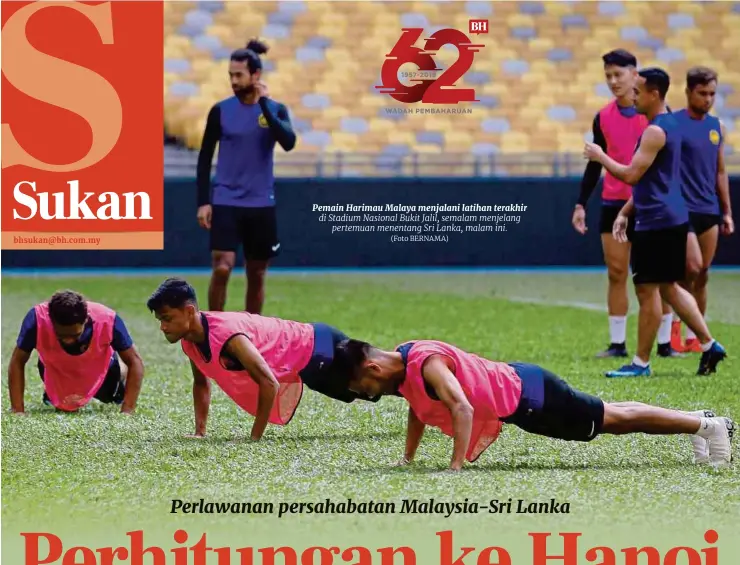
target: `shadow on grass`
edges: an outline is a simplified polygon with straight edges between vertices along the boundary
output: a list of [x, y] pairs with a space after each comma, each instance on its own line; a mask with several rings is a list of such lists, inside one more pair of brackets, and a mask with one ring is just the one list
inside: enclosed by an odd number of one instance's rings
[[324, 441], [341, 444], [354, 443], [369, 440], [380, 440], [404, 438], [406, 434], [405, 430], [395, 432], [381, 432], [359, 435], [351, 433], [344, 434], [338, 433], [303, 434], [295, 436], [278, 436], [264, 437], [258, 442], [252, 442], [247, 435], [243, 435], [208, 437], [199, 440], [183, 437], [178, 438], [180, 444], [189, 444], [198, 441], [211, 445], [246, 444], [270, 444], [274, 443], [283, 444], [291, 444], [320, 441]]
[[[545, 462], [539, 461], [514, 463], [510, 462], [499, 462], [480, 464], [466, 464], [460, 473], [480, 473], [535, 471], [586, 471], [656, 469], [667, 470], [665, 469], [700, 468], [689, 463], [683, 463], [677, 462], [666, 464], [656, 460], [655, 462], [626, 462], [622, 463], [598, 461], [590, 464], [559, 462]], [[420, 475], [431, 474], [446, 474], [455, 475], [459, 473], [448, 472], [448, 465], [427, 465], [415, 463], [414, 464], [400, 467], [392, 464], [375, 467], [375, 470], [396, 473], [400, 472]]]

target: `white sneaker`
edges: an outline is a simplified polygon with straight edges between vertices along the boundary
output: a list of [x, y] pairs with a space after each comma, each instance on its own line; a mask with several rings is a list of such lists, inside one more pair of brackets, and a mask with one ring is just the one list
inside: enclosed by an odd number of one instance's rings
[[736, 425], [730, 418], [722, 417], [714, 418], [715, 424], [712, 435], [709, 440], [709, 454], [711, 463], [716, 467], [728, 466], [733, 460], [731, 443], [736, 429]]
[[[693, 448], [694, 456], [694, 462], [697, 464], [705, 464], [710, 462], [709, 454], [709, 445], [708, 440], [697, 435], [691, 435], [690, 437]], [[701, 418], [715, 418], [715, 413], [709, 410], [697, 410], [699, 411], [685, 412], [689, 415]]]

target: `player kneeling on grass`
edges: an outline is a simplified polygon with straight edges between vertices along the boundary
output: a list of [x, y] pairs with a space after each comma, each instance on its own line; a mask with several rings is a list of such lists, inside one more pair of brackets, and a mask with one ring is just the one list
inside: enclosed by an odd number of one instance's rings
[[75, 412], [94, 398], [104, 403], [120, 404], [122, 413], [133, 413], [140, 392], [144, 371], [144, 366], [124, 323], [115, 311], [101, 304], [89, 301], [77, 292], [68, 290], [55, 293], [49, 301], [37, 305], [30, 310], [24, 319], [9, 365], [9, 389], [12, 412], [24, 413], [25, 367], [34, 348], [39, 352], [38, 370], [44, 386], [43, 402], [63, 411]]
[[345, 402], [370, 398], [348, 390], [345, 379], [335, 372], [333, 360], [336, 346], [349, 338], [327, 324], [310, 324], [241, 312], [221, 312], [199, 311], [195, 291], [184, 279], [171, 278], [164, 281], [147, 302], [147, 306], [160, 322], [160, 327], [169, 343], [181, 342], [183, 350], [190, 360], [194, 379], [193, 390], [195, 417], [195, 437], [205, 436], [210, 399], [210, 379], [214, 380], [233, 401], [255, 418], [251, 434], [252, 441], [261, 439], [268, 422], [284, 426], [291, 420], [303, 394], [303, 384], [331, 398]]
[[513, 424], [528, 432], [557, 439], [588, 442], [603, 433], [687, 434], [691, 436], [696, 461], [721, 466], [731, 463], [731, 439], [736, 425], [728, 418], [715, 417], [710, 411], [685, 412], [670, 410], [634, 402], [606, 403], [598, 398], [575, 390], [552, 373], [536, 365], [490, 361], [443, 342], [422, 340], [403, 344], [394, 351], [383, 351], [363, 342], [350, 340], [340, 344], [338, 362], [342, 367], [350, 389], [369, 396], [394, 395], [405, 398], [410, 406], [404, 463], [412, 462], [426, 425], [434, 426], [455, 439], [451, 469], [460, 470], [466, 458], [472, 463], [496, 440], [504, 423]]

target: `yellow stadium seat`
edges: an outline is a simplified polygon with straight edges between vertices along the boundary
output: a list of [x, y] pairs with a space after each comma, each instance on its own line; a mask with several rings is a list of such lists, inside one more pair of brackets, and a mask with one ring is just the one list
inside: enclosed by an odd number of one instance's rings
[[600, 26], [595, 28], [592, 33], [590, 37], [596, 38], [607, 41], [611, 40], [615, 40], [620, 36], [619, 27], [614, 26], [614, 22], [612, 25]]
[[494, 81], [486, 84], [481, 87], [476, 87], [476, 94], [480, 93], [490, 95], [506, 95], [509, 91], [508, 87], [505, 83], [501, 82]]
[[343, 150], [354, 149], [359, 145], [357, 134], [341, 132], [333, 132], [332, 135], [332, 144], [339, 147], [343, 148]]
[[573, 7], [570, 3], [564, 2], [557, 2], [553, 1], [551, 2], [544, 2], [545, 9], [548, 14], [559, 15], [563, 15], [573, 13]]
[[397, 130], [393, 130], [388, 133], [387, 137], [388, 143], [399, 144], [405, 143], [412, 147], [416, 141], [415, 135], [410, 132]]
[[398, 127], [396, 123], [388, 119], [379, 118], [375, 118], [370, 120], [369, 125], [369, 130], [372, 132], [388, 132], [397, 128]]
[[516, 27], [534, 27], [535, 23], [534, 19], [531, 15], [525, 14], [512, 14], [506, 18], [506, 22], [507, 26], [511, 28]]
[[554, 48], [556, 44], [554, 40], [550, 38], [542, 37], [538, 37], [529, 41], [529, 47], [531, 51], [536, 52], [546, 52]]
[[528, 143], [528, 136], [519, 132], [513, 130], [504, 133], [501, 138], [502, 143], [521, 144], [519, 145]]
[[561, 122], [555, 122], [548, 119], [541, 119], [536, 123], [536, 127], [533, 129], [540, 135], [544, 135], [549, 137], [556, 136], [557, 133], [566, 131], [572, 127], [572, 125]]
[[721, 43], [722, 48], [728, 50], [733, 49], [737, 50], [740, 46], [740, 35], [736, 34], [732, 35], [726, 35], [722, 38]]
[[543, 116], [546, 112], [546, 109], [549, 104], [545, 103], [540, 103], [539, 99], [534, 100], [530, 99], [527, 105], [522, 105], [517, 113], [518, 116], [528, 118], [535, 118]]
[[465, 131], [452, 130], [446, 132], [445, 136], [446, 146], [464, 149], [469, 148], [473, 143], [473, 136], [469, 132]]
[[694, 14], [694, 15], [701, 14], [703, 10], [703, 6], [692, 2], [677, 2], [675, 11], [678, 12]]
[[442, 153], [444, 149], [440, 146], [435, 144], [416, 144], [414, 147], [414, 151], [419, 153], [426, 154], [438, 154]]
[[191, 61], [194, 78], [197, 82], [201, 83], [209, 78], [211, 69], [213, 64], [213, 60], [203, 57], [195, 59]]
[[[643, 17], [636, 13], [627, 11], [627, 13], [613, 17], [610, 21], [616, 30], [620, 29], [621, 27], [632, 26], [640, 26], [643, 22]], [[597, 37], [604, 37], [608, 28], [600, 28], [594, 35]]]
[[542, 84], [546, 82], [546, 79], [544, 74], [536, 72], [529, 72], [521, 77], [522, 84], [533, 85]]
[[558, 65], [551, 61], [543, 59], [533, 60], [530, 67], [530, 73], [539, 75], [543, 78], [547, 77], [552, 76], [558, 72]]
[[331, 106], [330, 108], [326, 109], [323, 113], [324, 116], [328, 118], [340, 118], [347, 117], [351, 114], [349, 108], [344, 107], [340, 106]]

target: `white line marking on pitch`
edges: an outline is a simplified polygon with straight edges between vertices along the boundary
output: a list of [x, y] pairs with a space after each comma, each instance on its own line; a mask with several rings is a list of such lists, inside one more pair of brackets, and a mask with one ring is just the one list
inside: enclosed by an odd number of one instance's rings
[[572, 307], [596, 311], [606, 312], [607, 310], [606, 305], [577, 301], [559, 301], [543, 299], [531, 297], [508, 297], [507, 299], [512, 302], [527, 303], [538, 305]]

